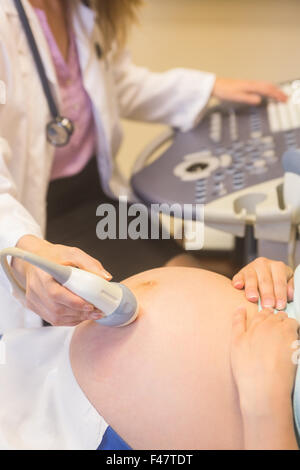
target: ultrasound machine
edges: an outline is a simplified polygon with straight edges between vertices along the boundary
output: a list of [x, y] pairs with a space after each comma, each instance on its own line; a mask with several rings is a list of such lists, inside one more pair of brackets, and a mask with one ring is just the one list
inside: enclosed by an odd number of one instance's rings
[[[231, 103], [225, 103], [209, 108], [198, 127], [186, 133], [170, 130], [148, 146], [139, 157], [131, 181], [132, 187], [137, 197], [146, 204], [205, 204], [205, 224], [209, 226], [232, 234], [236, 237], [250, 237], [250, 244], [257, 240], [264, 240], [289, 244], [292, 242], [294, 251], [299, 227], [293, 220], [293, 207], [284, 202], [284, 169], [282, 163], [282, 157], [286, 151], [300, 149], [300, 101], [299, 96], [300, 82], [298, 80], [282, 83], [281, 88], [290, 97], [286, 103], [279, 103], [269, 99], [263, 101], [260, 106], [235, 105]], [[296, 151], [294, 158], [300, 158]]]

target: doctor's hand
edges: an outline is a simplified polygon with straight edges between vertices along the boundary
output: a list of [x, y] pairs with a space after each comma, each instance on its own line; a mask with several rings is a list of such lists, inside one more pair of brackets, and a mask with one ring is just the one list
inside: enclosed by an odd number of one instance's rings
[[260, 81], [251, 81], [221, 78], [216, 78], [215, 84], [213, 90], [212, 95], [218, 99], [243, 103], [251, 105], [259, 105], [264, 97], [272, 98], [278, 101], [285, 102], [288, 98], [286, 94], [282, 92], [279, 88], [270, 82]]
[[232, 283], [235, 288], [240, 289], [245, 289], [246, 297], [248, 301], [256, 303], [260, 296], [263, 308], [275, 308], [279, 310], [284, 310], [288, 301], [292, 301], [294, 297], [294, 285], [293, 270], [288, 266], [281, 262], [271, 260], [261, 257], [255, 260], [238, 272], [233, 278]]
[[[12, 264], [16, 277], [26, 290], [26, 295], [27, 307], [29, 308], [50, 324], [56, 326], [75, 326], [86, 320], [96, 320], [102, 317], [101, 312], [92, 305], [88, 303], [59, 284], [49, 275], [41, 270], [19, 259], [14, 258]], [[61, 245], [55, 245], [46, 241], [30, 235], [23, 236], [17, 245], [18, 248], [26, 250], [41, 256], [59, 264], [77, 267], [93, 273], [108, 280], [112, 277], [97, 260], [91, 257], [79, 249]]]

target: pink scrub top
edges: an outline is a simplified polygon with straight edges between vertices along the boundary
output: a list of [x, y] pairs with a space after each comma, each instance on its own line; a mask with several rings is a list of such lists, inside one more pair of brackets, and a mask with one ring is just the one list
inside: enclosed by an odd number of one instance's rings
[[59, 111], [61, 115], [70, 119], [74, 125], [74, 132], [67, 146], [56, 148], [52, 170], [51, 180], [72, 176], [80, 172], [86, 165], [95, 152], [96, 144], [96, 139], [93, 112], [91, 100], [84, 87], [74, 32], [71, 25], [69, 31], [69, 48], [67, 61], [65, 61], [58, 46], [48, 23], [46, 15], [44, 11], [36, 8], [35, 11], [38, 17], [49, 46], [56, 72], [60, 91], [61, 103]]

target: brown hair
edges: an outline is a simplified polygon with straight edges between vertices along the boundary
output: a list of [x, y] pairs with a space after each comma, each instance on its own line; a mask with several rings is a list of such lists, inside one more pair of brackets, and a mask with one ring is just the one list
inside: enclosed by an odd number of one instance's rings
[[130, 27], [135, 22], [137, 22], [137, 9], [143, 4], [143, 0], [91, 0], [90, 4], [97, 14], [97, 20], [102, 32], [104, 40], [104, 52], [107, 53], [110, 49], [114, 41], [120, 49], [125, 45]]

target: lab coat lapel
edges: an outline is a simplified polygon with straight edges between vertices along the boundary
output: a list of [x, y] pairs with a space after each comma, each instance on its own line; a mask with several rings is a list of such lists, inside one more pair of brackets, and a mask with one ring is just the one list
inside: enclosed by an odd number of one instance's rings
[[[82, 71], [84, 72], [92, 56], [91, 45], [93, 45], [92, 36], [95, 25], [95, 15], [93, 10], [84, 5], [80, 0], [71, 0], [72, 15], [73, 25], [76, 37]], [[33, 8], [28, 0], [22, 0], [23, 5], [27, 15], [35, 38], [41, 55], [48, 79], [55, 84], [57, 83], [57, 79], [56, 74], [48, 44], [36, 14], [35, 13]], [[18, 17], [18, 13], [13, 0], [1, 0], [2, 7], [8, 15]], [[20, 22], [20, 28], [22, 27]]]
[[[30, 23], [43, 63], [47, 77], [50, 82], [55, 85], [57, 84], [57, 79], [55, 70], [51, 56], [48, 44], [36, 14], [35, 14], [34, 10], [28, 0], [22, 0], [22, 3]], [[17, 11], [13, 0], [4, 0], [4, 9], [9, 15], [18, 16], [18, 12]], [[22, 28], [21, 21], [20, 23], [20, 28]]]
[[72, 22], [75, 34], [81, 69], [84, 76], [89, 64], [92, 59], [92, 51], [91, 46], [93, 45], [92, 36], [94, 31], [95, 23], [95, 15], [93, 10], [84, 5], [81, 1], [75, 0], [72, 4]]

